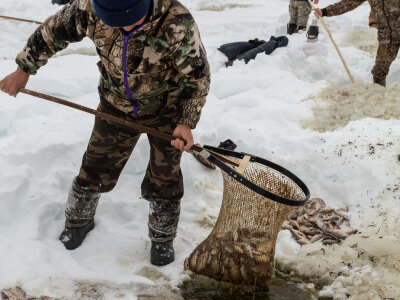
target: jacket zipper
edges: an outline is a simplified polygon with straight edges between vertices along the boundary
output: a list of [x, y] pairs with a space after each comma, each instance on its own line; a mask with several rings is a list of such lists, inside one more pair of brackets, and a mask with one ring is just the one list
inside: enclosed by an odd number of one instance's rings
[[387, 21], [388, 26], [390, 31], [390, 45], [392, 42], [392, 28], [391, 28], [388, 16], [386, 14], [384, 0], [382, 0], [382, 6], [383, 14], [384, 14]]
[[127, 62], [127, 52], [128, 44], [130, 37], [145, 25], [147, 23], [145, 23], [133, 30], [127, 34], [126, 34], [121, 30], [124, 36], [123, 52], [122, 63], [123, 63], [124, 81], [125, 88], [128, 96], [134, 103], [134, 114], [137, 118], [138, 114], [138, 99], [134, 98], [131, 92], [128, 81]]

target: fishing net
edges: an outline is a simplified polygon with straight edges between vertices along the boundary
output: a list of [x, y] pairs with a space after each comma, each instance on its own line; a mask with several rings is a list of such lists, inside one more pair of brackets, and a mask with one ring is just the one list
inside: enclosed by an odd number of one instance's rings
[[[221, 209], [215, 225], [209, 236], [201, 243], [197, 247], [185, 261], [185, 269], [189, 269], [196, 274], [206, 276], [219, 281], [261, 287], [268, 287], [274, 270], [274, 258], [276, 239], [282, 224], [294, 207], [303, 205], [309, 199], [309, 191], [305, 184], [291, 172], [271, 162], [252, 155], [225, 150], [208, 146], [204, 146], [202, 153], [206, 158], [218, 166], [222, 171], [224, 188]], [[207, 151], [213, 151], [230, 158], [237, 165], [222, 162]]]

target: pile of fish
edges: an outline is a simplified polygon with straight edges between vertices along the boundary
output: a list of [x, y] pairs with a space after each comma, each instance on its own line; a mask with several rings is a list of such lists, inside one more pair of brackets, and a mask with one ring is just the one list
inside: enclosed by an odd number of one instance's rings
[[246, 228], [237, 228], [236, 230], [215, 235], [211, 235], [197, 247], [185, 261], [184, 266], [185, 270], [191, 270], [196, 274], [206, 276], [215, 280], [229, 282], [233, 284], [242, 284], [252, 286], [268, 287], [271, 281], [274, 262], [273, 249], [275, 245], [270, 233], [265, 231], [253, 231]]
[[45, 296], [35, 297], [29, 296], [19, 287], [13, 287], [15, 288], [4, 289], [0, 291], [0, 295], [1, 299], [6, 300], [55, 300], [57, 299]]
[[[323, 200], [318, 198], [312, 198], [305, 205], [294, 210], [291, 213], [284, 222], [281, 229], [288, 229], [299, 244], [302, 245], [309, 244], [321, 240], [324, 245], [339, 243], [350, 235], [357, 233], [357, 230], [351, 229], [348, 217], [347, 216], [348, 208], [336, 210], [329, 206], [327, 206]], [[348, 231], [340, 228], [345, 224], [348, 228]]]

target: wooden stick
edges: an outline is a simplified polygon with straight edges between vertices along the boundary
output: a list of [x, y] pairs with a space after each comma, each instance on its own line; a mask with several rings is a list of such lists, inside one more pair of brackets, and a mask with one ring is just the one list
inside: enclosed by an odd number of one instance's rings
[[32, 23], [38, 24], [42, 24], [42, 22], [32, 20], [24, 19], [13, 17], [0, 15], [0, 18], [12, 20], [27, 22]]
[[[328, 35], [332, 42], [343, 64], [352, 83], [355, 83], [354, 78], [351, 73], [335, 41], [333, 38], [332, 34], [324, 20], [323, 17], [320, 17], [319, 19], [325, 30], [327, 31]], [[313, 9], [316, 9], [316, 7], [312, 1], [310, 0], [308, 0]]]
[[236, 161], [226, 156], [220, 154], [214, 151], [209, 149], [204, 149], [209, 152], [218, 158], [222, 161], [223, 161], [237, 167], [239, 166], [239, 163]]
[[[109, 121], [116, 123], [134, 130], [140, 132], [146, 133], [168, 141], [176, 140], [176, 138], [169, 134], [164, 133], [149, 127], [144, 126], [112, 115], [102, 112], [59, 98], [45, 94], [23, 88], [20, 91], [20, 92], [36, 97], [60, 104], [66, 106], [82, 111], [86, 112]], [[240, 164], [226, 156], [225, 156], [210, 150], [203, 149], [211, 153], [222, 161], [229, 163], [237, 167]], [[203, 148], [194, 144], [191, 149], [198, 152], [202, 152]]]

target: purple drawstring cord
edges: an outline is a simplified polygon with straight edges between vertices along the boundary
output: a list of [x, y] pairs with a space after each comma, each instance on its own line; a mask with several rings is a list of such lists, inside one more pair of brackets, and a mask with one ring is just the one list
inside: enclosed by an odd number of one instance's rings
[[128, 35], [127, 35], [121, 30], [124, 36], [123, 53], [122, 64], [123, 62], [124, 80], [125, 87], [129, 98], [134, 101], [134, 113], [137, 118], [138, 114], [138, 101], [135, 97], [134, 99], [128, 83], [127, 64], [127, 51], [129, 38], [136, 32], [146, 24], [142, 24], [142, 25], [128, 33]]

